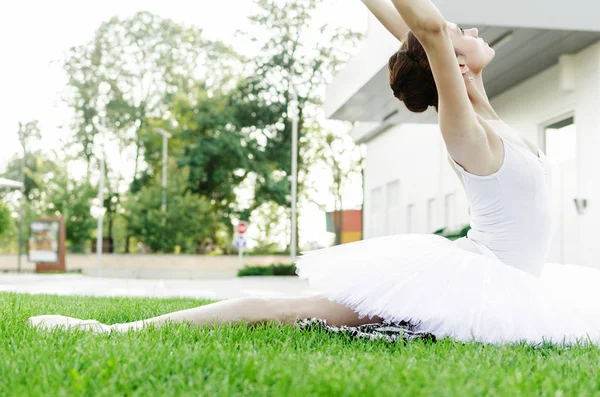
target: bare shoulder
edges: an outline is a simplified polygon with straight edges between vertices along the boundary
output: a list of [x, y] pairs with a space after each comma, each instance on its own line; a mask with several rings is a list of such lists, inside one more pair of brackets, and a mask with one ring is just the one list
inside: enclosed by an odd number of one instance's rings
[[504, 156], [504, 147], [501, 139], [496, 131], [491, 126], [477, 120], [475, 129], [461, 139], [449, 140], [445, 139], [445, 143], [449, 154], [452, 158], [457, 163], [468, 172], [475, 175], [484, 176], [490, 175], [498, 171], [502, 165]]

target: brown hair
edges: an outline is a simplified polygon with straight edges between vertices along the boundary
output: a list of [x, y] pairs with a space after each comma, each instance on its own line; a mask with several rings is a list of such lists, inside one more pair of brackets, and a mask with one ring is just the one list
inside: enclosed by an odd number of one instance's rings
[[409, 31], [407, 37], [399, 51], [392, 55], [388, 62], [389, 80], [394, 96], [404, 103], [409, 110], [413, 112], [423, 112], [431, 106], [438, 107], [438, 94], [437, 89], [425, 50], [414, 34]]

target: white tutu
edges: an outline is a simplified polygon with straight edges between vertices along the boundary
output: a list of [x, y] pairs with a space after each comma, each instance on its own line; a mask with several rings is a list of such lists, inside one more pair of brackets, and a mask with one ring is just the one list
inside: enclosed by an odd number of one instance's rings
[[546, 264], [539, 278], [492, 258], [462, 249], [457, 243], [436, 235], [405, 234], [371, 239], [321, 250], [306, 252], [298, 260], [297, 273], [328, 298], [352, 308], [362, 316], [378, 316], [390, 321], [409, 321], [417, 325], [420, 331], [431, 333], [437, 337], [451, 337], [461, 341], [475, 341], [491, 343], [524, 342], [534, 343], [549, 342], [560, 344], [587, 343], [600, 344], [600, 270], [570, 265]]

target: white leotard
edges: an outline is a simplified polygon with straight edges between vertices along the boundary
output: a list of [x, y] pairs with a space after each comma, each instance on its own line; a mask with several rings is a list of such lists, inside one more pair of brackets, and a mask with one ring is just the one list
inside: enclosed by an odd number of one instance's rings
[[[550, 170], [548, 160], [544, 153], [538, 150], [538, 156], [520, 145], [498, 135], [503, 143], [504, 149], [504, 158], [501, 168], [493, 174], [486, 176], [478, 176], [468, 172], [451, 158], [450, 159], [462, 177], [470, 206], [471, 227], [466, 240], [473, 243], [481, 253], [489, 257], [489, 251], [504, 263], [538, 276], [542, 270], [548, 254], [551, 236], [551, 195]], [[464, 241], [458, 244], [468, 249]]]

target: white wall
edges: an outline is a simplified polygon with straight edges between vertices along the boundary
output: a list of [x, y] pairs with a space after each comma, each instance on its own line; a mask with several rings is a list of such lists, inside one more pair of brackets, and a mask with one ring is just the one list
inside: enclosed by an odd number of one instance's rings
[[[599, 235], [597, 230], [600, 222], [600, 42], [573, 55], [572, 69], [558, 64], [535, 76], [497, 97], [491, 102], [495, 109], [506, 122], [517, 128], [533, 142], [543, 147], [543, 126], [569, 115], [574, 115], [577, 133], [577, 155], [575, 165], [554, 166], [555, 184], [561, 183], [558, 179], [561, 172], [569, 178], [576, 178], [576, 181], [563, 181], [562, 185], [569, 190], [563, 199], [565, 208], [563, 210], [570, 218], [566, 219], [570, 232], [566, 233], [556, 230], [553, 245], [563, 244], [567, 257], [567, 262], [596, 267], [600, 268], [600, 245], [597, 240]], [[582, 215], [577, 215], [574, 210], [573, 196], [570, 191], [573, 184], [576, 196], [588, 199], [588, 211]], [[559, 201], [564, 192], [555, 190], [554, 199]], [[548, 259], [558, 262], [556, 253]], [[572, 85], [563, 82], [572, 81]], [[559, 241], [563, 235], [564, 241]]]
[[[468, 211], [467, 202], [460, 183], [447, 161], [445, 151], [437, 125], [406, 124], [399, 126], [394, 126], [368, 142], [365, 173], [365, 238], [401, 233], [430, 233], [447, 225], [445, 220], [453, 220], [457, 223], [468, 223]], [[454, 195], [453, 207], [448, 214], [445, 201], [447, 195]]]
[[[561, 185], [570, 189], [554, 192], [557, 199], [563, 196], [564, 212], [568, 217], [569, 233], [557, 233], [553, 244], [564, 244], [568, 257], [568, 262], [591, 266], [600, 267], [600, 199], [600, 42], [573, 56], [572, 68], [556, 65], [522, 83], [492, 100], [492, 104], [503, 120], [517, 129], [530, 140], [543, 148], [543, 131], [545, 126], [569, 115], [574, 115], [577, 133], [577, 150], [576, 167], [569, 165], [556, 169], [556, 175], [576, 175], [575, 191], [579, 197], [588, 198], [588, 208], [584, 215], [574, 213], [571, 192], [572, 181], [568, 180]], [[459, 224], [468, 222], [467, 202], [462, 186], [445, 158], [445, 153], [437, 126], [405, 124], [393, 127], [367, 142], [367, 152], [365, 176], [365, 237], [370, 237], [408, 232], [409, 205], [414, 204], [411, 232], [428, 233], [437, 228], [444, 226], [449, 217]], [[386, 190], [394, 181], [398, 181], [399, 199], [390, 205]], [[456, 214], [447, 214], [444, 195], [455, 193]], [[428, 219], [428, 208], [433, 205], [433, 222]], [[559, 240], [566, 235], [569, 241]]]

